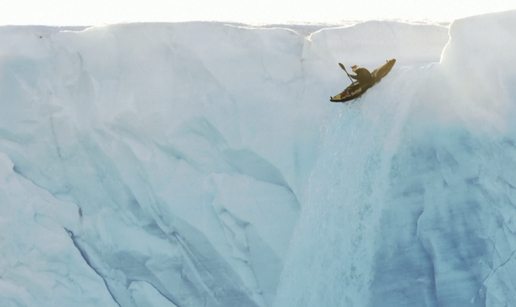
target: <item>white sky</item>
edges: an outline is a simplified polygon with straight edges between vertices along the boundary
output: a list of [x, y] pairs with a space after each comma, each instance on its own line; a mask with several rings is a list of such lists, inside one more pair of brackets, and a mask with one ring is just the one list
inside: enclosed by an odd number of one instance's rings
[[516, 9], [516, 0], [347, 0], [294, 0], [290, 1], [278, 0], [138, 0], [1, 0], [0, 11], [0, 25], [87, 25], [127, 22], [144, 22], [211, 21], [229, 21], [249, 23], [321, 22], [330, 23], [348, 20], [392, 19], [443, 21], [451, 21], [458, 18], [492, 12]]

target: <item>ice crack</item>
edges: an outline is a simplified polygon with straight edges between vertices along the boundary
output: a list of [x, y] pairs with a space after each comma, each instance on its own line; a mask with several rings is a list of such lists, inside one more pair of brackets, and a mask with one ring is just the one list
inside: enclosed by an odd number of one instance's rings
[[107, 290], [113, 300], [118, 306], [122, 307], [123, 306], [119, 303], [114, 294], [111, 290], [106, 280], [100, 272], [92, 263], [86, 251], [81, 246], [77, 238], [73, 232], [71, 230], [64, 228], [69, 235], [74, 245], [77, 249], [82, 257], [85, 261], [88, 266], [102, 279]]

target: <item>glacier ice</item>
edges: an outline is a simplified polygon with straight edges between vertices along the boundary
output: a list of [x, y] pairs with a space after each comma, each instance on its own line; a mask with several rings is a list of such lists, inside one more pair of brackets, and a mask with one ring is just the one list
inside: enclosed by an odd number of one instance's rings
[[516, 212], [513, 199], [514, 187], [512, 182], [515, 159], [514, 93], [513, 84], [516, 68], [512, 55], [516, 50], [516, 34], [515, 11], [455, 21], [450, 28], [450, 40], [444, 49], [439, 63], [409, 68], [399, 68], [362, 99], [358, 108], [340, 108], [330, 114], [325, 125], [320, 154], [311, 178], [309, 199], [297, 225], [274, 306], [516, 306], [514, 287], [514, 233], [511, 229]]
[[[285, 26], [264, 27], [202, 22], [167, 24], [124, 24], [84, 28], [0, 27], [0, 201], [2, 238], [0, 242], [0, 305], [5, 306], [416, 306], [516, 306], [516, 232], [514, 203], [516, 148], [514, 117], [516, 69], [516, 13], [505, 12], [457, 20], [450, 26], [374, 21], [339, 27]], [[347, 79], [336, 62], [374, 67], [393, 57], [398, 60], [391, 74], [356, 102], [344, 105], [329, 103], [326, 98], [345, 88]]]

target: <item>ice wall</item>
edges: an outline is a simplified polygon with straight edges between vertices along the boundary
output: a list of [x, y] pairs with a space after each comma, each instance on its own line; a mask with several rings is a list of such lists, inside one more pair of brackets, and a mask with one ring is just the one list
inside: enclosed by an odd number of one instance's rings
[[516, 127], [513, 120], [516, 109], [516, 91], [514, 84], [516, 73], [516, 11], [458, 20], [451, 25], [449, 42], [444, 50], [440, 63], [408, 69], [399, 67], [356, 104], [347, 108], [335, 108], [324, 125], [325, 134], [318, 161], [311, 178], [309, 202], [299, 219], [274, 306], [515, 306], [516, 240], [514, 222], [516, 217], [514, 173], [516, 166]]
[[[24, 288], [26, 292], [1, 298], [1, 305], [63, 306], [89, 304], [83, 297], [93, 292], [92, 299], [103, 305], [101, 299], [122, 306], [149, 306], [160, 300], [176, 306], [267, 306], [272, 302], [292, 231], [298, 216], [307, 178], [316, 155], [317, 123], [312, 118], [323, 117], [323, 111], [308, 112], [299, 101], [303, 87], [302, 67], [299, 60], [304, 38], [291, 31], [283, 30], [248, 29], [220, 24], [175, 24], [120, 25], [73, 31], [52, 28], [8, 27], [0, 29], [3, 44], [0, 53], [0, 148], [12, 177], [21, 178], [51, 195], [73, 218], [52, 217], [52, 230], [45, 239], [35, 240], [40, 246], [54, 241], [64, 251], [61, 259], [43, 251], [36, 267], [32, 257], [12, 259], [3, 266], [5, 287]], [[13, 213], [13, 225], [7, 233], [12, 243], [24, 238], [16, 232], [28, 223], [35, 233], [47, 227], [36, 218], [42, 199], [28, 203], [22, 198], [13, 197], [5, 204]], [[30, 284], [19, 278], [20, 274], [29, 279], [31, 270], [45, 270], [48, 281], [64, 283], [70, 271], [86, 279], [95, 277], [96, 283], [76, 282], [86, 288], [83, 295], [75, 295], [81, 288], [44, 286], [46, 279], [36, 279]], [[22, 255], [34, 249], [6, 242], [1, 258], [10, 259], [9, 247], [14, 245]], [[66, 260], [68, 253], [81, 258], [80, 266]], [[17, 214], [17, 210], [30, 210], [25, 215]], [[61, 210], [51, 203], [49, 207], [56, 212]], [[27, 194], [21, 187], [16, 193]]]
[[[386, 22], [367, 22], [348, 27], [324, 28], [305, 38], [306, 28], [298, 26], [259, 28], [217, 23], [133, 24], [75, 29], [36, 27], [1, 27], [0, 32], [0, 179], [2, 219], [0, 306], [302, 306], [376, 306], [378, 301], [399, 305], [425, 302], [452, 306], [469, 298], [496, 306], [510, 305], [512, 236], [501, 232], [511, 224], [511, 104], [515, 97], [508, 80], [514, 80], [509, 51], [500, 67], [495, 103], [500, 106], [486, 116], [486, 99], [475, 99], [475, 108], [466, 108], [469, 92], [462, 87], [484, 85], [469, 72], [464, 82], [457, 78], [473, 58], [487, 56], [484, 48], [472, 53], [467, 44], [481, 44], [484, 36], [469, 36], [469, 30], [494, 28], [507, 36], [494, 44], [509, 44], [514, 36], [511, 13], [455, 22], [451, 39], [439, 64], [448, 36], [447, 27]], [[353, 105], [330, 104], [327, 97], [341, 90], [349, 81], [335, 63], [358, 64], [373, 68], [393, 56], [399, 61], [389, 76]], [[447, 287], [452, 278], [462, 282], [455, 293]], [[491, 263], [486, 255], [489, 247], [500, 251]], [[461, 217], [457, 234], [448, 226]], [[451, 238], [463, 244], [449, 249]], [[476, 258], [485, 261], [481, 269], [474, 265]], [[483, 279], [482, 294], [475, 294]], [[490, 161], [499, 168], [486, 168]], [[430, 114], [442, 121], [428, 120]], [[472, 229], [478, 238], [470, 239]], [[491, 92], [485, 87], [484, 98]]]
[[[319, 151], [320, 126], [330, 107], [326, 97], [347, 85], [347, 78], [335, 63], [342, 61], [353, 63], [352, 50], [369, 55], [367, 60], [378, 64], [395, 55], [400, 62], [437, 61], [447, 38], [445, 27], [371, 22], [354, 26], [322, 31], [309, 37], [301, 34], [314, 27], [256, 28], [215, 23], [155, 24], [134, 24], [76, 29], [33, 27], [1, 27], [0, 68], [0, 146], [9, 180], [24, 181], [26, 186], [1, 185], [15, 195], [4, 199], [7, 223], [4, 232], [8, 239], [2, 246], [2, 293], [12, 293], [1, 297], [1, 305], [48, 306], [90, 305], [89, 299], [106, 306], [271, 306], [274, 298], [293, 229], [306, 199], [308, 180]], [[383, 42], [389, 51], [374, 58], [372, 50], [359, 44], [365, 41]], [[26, 246], [15, 243], [25, 239], [26, 228], [47, 236], [30, 238]], [[38, 189], [47, 196], [27, 201], [19, 195], [32, 195]], [[36, 253], [30, 252], [53, 241], [60, 249], [48, 248]], [[334, 41], [336, 36], [351, 42], [344, 44]], [[420, 44], [421, 37], [428, 38], [428, 44]]]

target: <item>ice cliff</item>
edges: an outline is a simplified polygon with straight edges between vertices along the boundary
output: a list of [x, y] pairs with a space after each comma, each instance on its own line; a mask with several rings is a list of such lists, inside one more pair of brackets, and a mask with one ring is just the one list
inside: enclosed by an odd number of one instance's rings
[[[277, 306], [516, 306], [516, 126], [513, 122], [516, 109], [516, 11], [457, 20], [450, 26], [372, 21], [344, 27], [324, 27], [306, 36], [308, 26], [253, 27], [218, 23], [126, 24], [80, 29], [37, 27], [0, 27], [0, 306]], [[373, 68], [394, 57], [398, 61], [388, 77], [352, 104], [332, 104], [327, 100], [350, 83], [337, 62]]]

